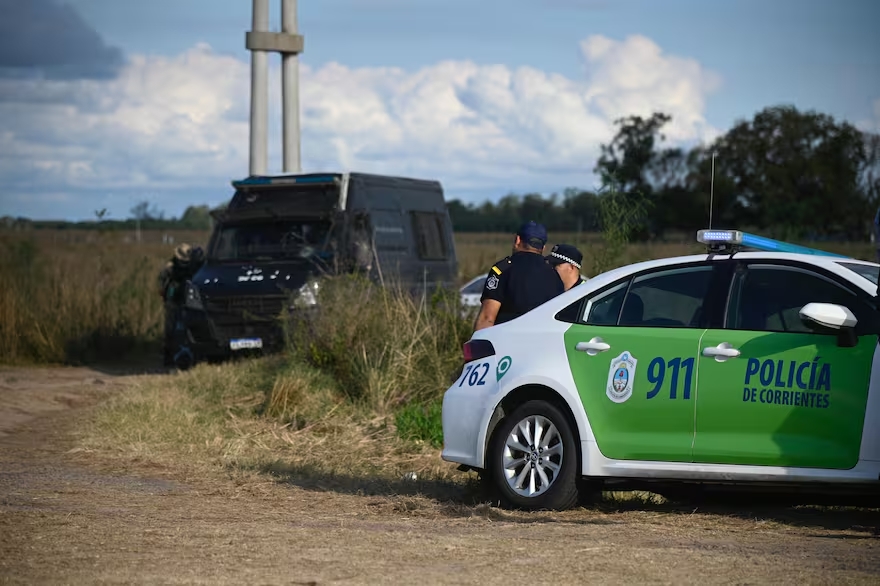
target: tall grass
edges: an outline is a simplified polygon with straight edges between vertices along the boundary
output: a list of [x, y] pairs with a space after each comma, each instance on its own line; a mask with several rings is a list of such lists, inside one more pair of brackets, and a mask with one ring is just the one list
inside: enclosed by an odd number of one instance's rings
[[461, 362], [461, 346], [471, 335], [471, 324], [463, 317], [457, 293], [441, 290], [415, 295], [394, 285], [379, 286], [358, 275], [338, 275], [322, 279], [317, 297], [317, 310], [293, 313], [288, 337], [290, 352], [294, 358], [325, 372], [337, 382], [342, 393], [351, 401], [379, 414], [388, 414], [410, 403], [421, 404], [434, 400], [451, 380]]
[[80, 363], [122, 358], [136, 352], [157, 353], [162, 324], [162, 304], [156, 290], [156, 278], [163, 263], [171, 254], [172, 245], [127, 243], [117, 234], [93, 233], [91, 238], [72, 242], [50, 238], [51, 234], [35, 233], [28, 234], [0, 233], [0, 361], [8, 363]]
[[[163, 308], [155, 287], [158, 271], [173, 252], [173, 242], [162, 243], [163, 233], [144, 232], [140, 243], [130, 233], [41, 230], [28, 232], [0, 230], [0, 363], [85, 363], [122, 358], [141, 352], [158, 358]], [[453, 313], [441, 307], [436, 298], [402, 300], [400, 296], [344, 279], [325, 288], [325, 300], [331, 304], [333, 294], [340, 298], [334, 309], [343, 319], [325, 317], [314, 345], [315, 364], [348, 382], [351, 395], [370, 397], [385, 407], [425, 396], [427, 379], [449, 368], [450, 352], [457, 352], [464, 325], [450, 320]], [[575, 244], [583, 251], [587, 277], [617, 265], [648, 259], [703, 251], [690, 233], [659, 242], [627, 244], [592, 233], [551, 233], [548, 247], [560, 242]], [[456, 235], [460, 283], [487, 272], [493, 262], [511, 253], [512, 234], [462, 233]], [[860, 258], [874, 259], [874, 252], [869, 243], [827, 244], [820, 246]], [[177, 242], [205, 243], [209, 235], [203, 232], [170, 233]], [[380, 318], [362, 308], [378, 304], [384, 308]], [[373, 341], [353, 349], [351, 341], [366, 337]], [[361, 357], [341, 359], [337, 354], [349, 355], [357, 349]], [[609, 219], [617, 216], [621, 210], [609, 208]], [[399, 390], [388, 390], [399, 381], [402, 385]]]

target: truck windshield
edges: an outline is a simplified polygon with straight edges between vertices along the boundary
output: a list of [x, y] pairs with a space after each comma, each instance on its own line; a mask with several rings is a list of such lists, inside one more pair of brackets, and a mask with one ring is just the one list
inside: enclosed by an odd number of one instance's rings
[[306, 259], [316, 255], [323, 256], [327, 249], [331, 228], [331, 221], [308, 219], [306, 220], [280, 220], [253, 222], [226, 225], [221, 227], [216, 235], [210, 255], [213, 260], [222, 261], [245, 260], [286, 260], [298, 258]]

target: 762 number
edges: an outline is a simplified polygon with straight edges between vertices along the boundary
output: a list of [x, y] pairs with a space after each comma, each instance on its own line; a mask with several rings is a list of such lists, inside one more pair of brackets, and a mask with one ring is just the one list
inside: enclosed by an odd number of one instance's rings
[[478, 386], [485, 385], [485, 380], [490, 368], [489, 363], [481, 363], [474, 365], [468, 365], [461, 379], [459, 386], [460, 388], [467, 380], [468, 386]]
[[653, 384], [654, 388], [647, 392], [647, 399], [653, 399], [660, 391], [665, 381], [668, 369], [671, 373], [671, 378], [669, 386], [669, 399], [676, 399], [679, 383], [679, 377], [681, 370], [685, 370], [683, 386], [683, 399], [690, 399], [691, 385], [694, 363], [693, 357], [683, 360], [679, 357], [667, 361], [661, 357], [656, 357], [649, 363], [647, 375], [649, 383]]

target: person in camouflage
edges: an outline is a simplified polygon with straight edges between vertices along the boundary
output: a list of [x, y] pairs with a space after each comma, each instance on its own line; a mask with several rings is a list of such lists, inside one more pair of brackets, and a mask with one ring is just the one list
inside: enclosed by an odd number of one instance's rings
[[173, 257], [168, 261], [160, 272], [158, 280], [158, 288], [164, 304], [164, 341], [163, 346], [164, 364], [169, 367], [175, 363], [174, 357], [184, 340], [178, 327], [181, 322], [181, 312], [185, 304], [185, 296], [186, 282], [192, 278], [204, 262], [204, 253], [200, 247], [193, 247], [185, 243], [176, 246]]

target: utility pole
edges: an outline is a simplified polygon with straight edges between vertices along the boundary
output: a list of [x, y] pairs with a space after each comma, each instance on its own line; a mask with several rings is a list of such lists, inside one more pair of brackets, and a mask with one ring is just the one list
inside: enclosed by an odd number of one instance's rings
[[250, 161], [250, 175], [265, 175], [267, 171], [268, 147], [268, 53], [276, 52], [282, 55], [282, 99], [283, 171], [288, 174], [301, 172], [300, 151], [298, 78], [299, 68], [298, 55], [303, 52], [304, 40], [297, 32], [296, 0], [282, 0], [282, 33], [269, 32], [269, 0], [253, 0], [253, 15], [252, 30], [246, 34], [246, 47], [251, 53]]
[[[300, 147], [299, 99], [299, 63], [298, 52], [283, 52], [282, 57], [282, 76], [283, 156], [283, 172], [288, 173], [297, 173], [301, 172]], [[282, 33], [296, 37], [297, 33], [297, 25], [296, 0], [282, 0]]]

